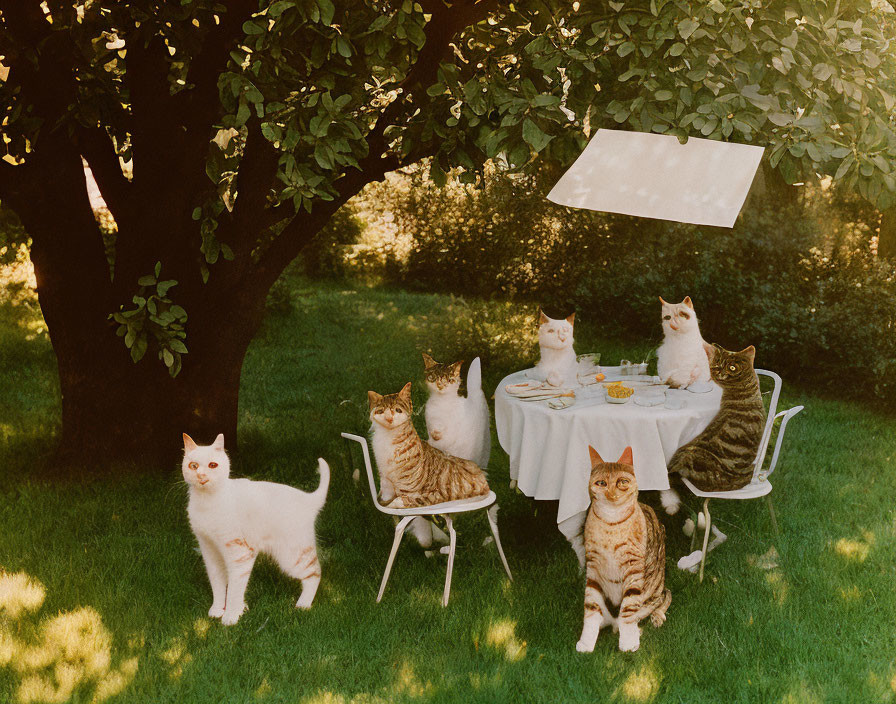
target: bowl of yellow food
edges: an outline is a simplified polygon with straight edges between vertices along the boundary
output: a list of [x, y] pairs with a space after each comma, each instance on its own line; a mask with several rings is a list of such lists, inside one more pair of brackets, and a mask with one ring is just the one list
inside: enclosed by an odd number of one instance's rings
[[622, 404], [628, 402], [634, 393], [634, 389], [626, 386], [621, 382], [614, 382], [605, 385], [606, 393], [606, 400], [611, 403], [615, 403]]

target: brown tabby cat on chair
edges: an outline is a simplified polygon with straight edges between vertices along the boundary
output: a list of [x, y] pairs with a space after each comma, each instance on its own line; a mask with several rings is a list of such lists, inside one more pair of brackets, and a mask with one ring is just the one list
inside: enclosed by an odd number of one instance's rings
[[393, 508], [424, 506], [447, 501], [471, 498], [488, 494], [489, 488], [485, 474], [481, 468], [471, 461], [451, 456], [420, 439], [412, 423], [411, 383], [409, 381], [398, 394], [381, 395], [373, 391], [368, 392], [373, 432], [373, 448], [380, 474], [382, 501]]
[[[586, 580], [583, 630], [575, 648], [580, 652], [592, 652], [601, 627], [608, 623], [619, 632], [619, 648], [623, 651], [636, 651], [640, 643], [639, 621], [649, 616], [654, 627], [664, 624], [672, 593], [664, 587], [665, 569], [665, 531], [651, 508], [638, 502], [638, 489], [633, 467], [632, 447], [626, 448], [617, 463], [605, 463], [595, 449], [589, 446], [592, 466], [589, 488], [592, 501], [585, 525], [584, 539], [586, 552]], [[619, 610], [615, 617], [611, 610]]]
[[755, 347], [751, 346], [739, 352], [730, 352], [717, 345], [704, 344], [709, 360], [711, 379], [723, 389], [720, 411], [699, 436], [676, 451], [668, 465], [668, 471], [689, 478], [700, 491], [726, 491], [740, 488], [750, 483], [753, 472], [753, 465], [762, 437], [765, 421], [765, 413], [758, 378], [754, 370]]

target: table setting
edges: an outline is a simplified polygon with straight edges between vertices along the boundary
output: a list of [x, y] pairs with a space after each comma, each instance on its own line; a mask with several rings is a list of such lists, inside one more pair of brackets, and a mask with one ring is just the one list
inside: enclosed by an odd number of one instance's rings
[[576, 381], [554, 386], [539, 378], [540, 374], [534, 369], [521, 370], [503, 378], [495, 393], [495, 419], [499, 442], [510, 457], [510, 481], [524, 494], [536, 499], [559, 500], [557, 520], [559, 528], [579, 553], [582, 527], [589, 504], [588, 483], [591, 466], [587, 451], [589, 444], [612, 457], [631, 445], [634, 452], [637, 481], [641, 490], [664, 490], [669, 488], [666, 464], [677, 449], [697, 436], [709, 423], [719, 410], [721, 391], [712, 381], [692, 384], [686, 389], [672, 389], [657, 376], [647, 374], [647, 364], [622, 360], [617, 366], [600, 365], [600, 354], [577, 355]]

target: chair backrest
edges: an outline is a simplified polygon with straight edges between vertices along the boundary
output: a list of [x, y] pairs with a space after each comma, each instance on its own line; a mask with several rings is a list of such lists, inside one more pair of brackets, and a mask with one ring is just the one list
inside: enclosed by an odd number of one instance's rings
[[766, 472], [762, 473], [760, 464], [759, 471], [759, 476], [764, 479], [773, 472], [777, 464], [786, 427], [789, 420], [804, 409], [804, 406], [796, 406], [785, 411], [778, 413], [774, 418], [782, 418], [781, 423], [779, 428], [774, 450], [770, 464]]
[[755, 371], [761, 383], [761, 377], [766, 377], [772, 380], [774, 384], [771, 397], [767, 411], [767, 419], [756, 457], [754, 460], [754, 479], [761, 470], [770, 441], [776, 416], [778, 399], [780, 394], [782, 383], [780, 376], [773, 372], [761, 369], [756, 369]]
[[368, 443], [365, 437], [343, 432], [341, 435], [347, 442], [347, 449], [351, 457], [351, 445], [349, 441], [357, 442], [361, 447], [363, 457], [368, 480], [371, 497], [376, 508], [381, 511], [385, 512], [378, 499], [378, 490], [375, 482]]

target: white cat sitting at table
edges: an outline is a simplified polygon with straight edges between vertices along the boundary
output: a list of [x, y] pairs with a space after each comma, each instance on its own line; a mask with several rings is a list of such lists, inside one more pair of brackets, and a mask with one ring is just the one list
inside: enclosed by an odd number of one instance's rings
[[551, 319], [540, 310], [540, 321], [538, 335], [540, 350], [540, 360], [535, 368], [537, 378], [544, 380], [549, 384], [556, 387], [577, 385], [577, 360], [573, 345], [574, 341], [573, 331], [575, 312], [565, 319]]
[[259, 552], [269, 554], [287, 575], [302, 581], [302, 592], [296, 604], [297, 608], [310, 608], [321, 579], [321, 569], [316, 550], [315, 520], [325, 502], [330, 478], [329, 465], [319, 458], [320, 484], [313, 492], [307, 493], [283, 484], [245, 479], [231, 479], [229, 459], [224, 447], [224, 437], [220, 433], [211, 446], [198, 446], [189, 435], [184, 434], [183, 475], [189, 488], [188, 514], [191, 527], [198, 541], [213, 592], [213, 602], [208, 615], [220, 619], [224, 625], [234, 625], [246, 608], [244, 597], [251, 572]]
[[662, 307], [662, 326], [664, 334], [664, 340], [657, 352], [657, 374], [663, 382], [674, 388], [682, 388], [698, 382], [706, 382], [710, 380], [709, 362], [704, 347], [705, 343], [700, 333], [698, 320], [691, 300], [688, 295], [680, 304], [669, 303], [659, 296]]

